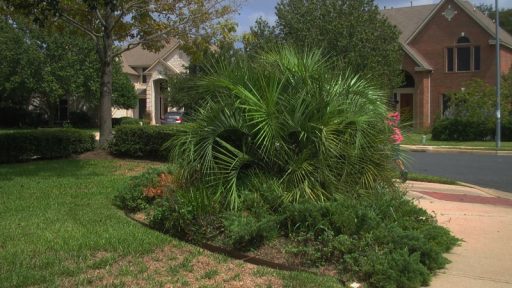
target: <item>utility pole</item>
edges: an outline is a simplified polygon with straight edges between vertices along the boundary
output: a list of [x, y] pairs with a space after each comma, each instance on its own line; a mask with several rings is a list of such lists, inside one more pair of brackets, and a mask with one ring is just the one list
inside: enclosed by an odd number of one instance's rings
[[499, 13], [498, 0], [495, 0], [496, 18], [495, 17], [496, 33], [496, 90], [496, 138], [495, 136], [496, 144], [496, 151], [498, 152], [501, 146], [501, 118], [500, 95], [500, 82], [501, 78], [500, 59], [500, 52], [499, 21]]

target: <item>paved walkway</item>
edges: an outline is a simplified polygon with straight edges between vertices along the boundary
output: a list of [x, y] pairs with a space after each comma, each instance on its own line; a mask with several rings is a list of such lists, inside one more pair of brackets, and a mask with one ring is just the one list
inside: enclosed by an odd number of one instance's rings
[[409, 196], [415, 199], [419, 205], [436, 216], [440, 225], [444, 226], [451, 230], [454, 235], [464, 240], [461, 245], [455, 248], [447, 256], [452, 262], [433, 279], [430, 287], [437, 288], [459, 287], [470, 288], [512, 288], [512, 198], [509, 193], [505, 193], [493, 190], [479, 189], [472, 187], [425, 183], [409, 181], [405, 185], [409, 192]]

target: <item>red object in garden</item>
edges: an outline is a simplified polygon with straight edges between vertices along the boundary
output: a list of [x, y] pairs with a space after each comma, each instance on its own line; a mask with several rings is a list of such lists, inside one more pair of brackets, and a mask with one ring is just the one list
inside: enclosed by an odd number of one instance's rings
[[400, 115], [398, 112], [394, 112], [388, 114], [387, 124], [391, 126], [393, 130], [393, 134], [391, 137], [392, 141], [393, 139], [393, 144], [399, 144], [403, 141], [403, 137], [400, 130], [398, 126], [400, 119]]

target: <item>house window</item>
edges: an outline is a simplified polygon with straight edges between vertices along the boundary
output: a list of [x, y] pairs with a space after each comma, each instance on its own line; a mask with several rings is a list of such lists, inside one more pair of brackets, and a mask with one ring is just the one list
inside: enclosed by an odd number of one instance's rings
[[462, 36], [458, 38], [454, 47], [446, 47], [446, 72], [464, 72], [479, 71], [481, 64], [480, 50], [480, 46], [472, 46], [469, 38], [465, 36]]
[[143, 68], [142, 69], [142, 83], [147, 83], [147, 76], [148, 75], [144, 74], [147, 70], [149, 67], [145, 67]]
[[475, 46], [474, 48], [473, 46], [473, 51], [474, 65], [474, 69], [475, 71], [479, 71], [480, 69], [480, 48], [479, 46]]
[[463, 72], [467, 71], [471, 71], [471, 47], [458, 47], [457, 50], [457, 71]]
[[462, 36], [457, 39], [457, 44], [469, 44], [471, 43], [468, 37], [464, 36]]
[[447, 71], [449, 72], [453, 72], [454, 70], [454, 65], [453, 67], [454, 61], [454, 56], [453, 58], [454, 50], [453, 48], [447, 48]]

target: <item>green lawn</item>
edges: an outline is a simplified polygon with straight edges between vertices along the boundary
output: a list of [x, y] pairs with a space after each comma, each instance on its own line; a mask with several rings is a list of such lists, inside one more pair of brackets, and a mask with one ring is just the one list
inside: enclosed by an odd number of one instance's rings
[[56, 160], [18, 164], [0, 165], [0, 244], [0, 287], [17, 287], [38, 286], [47, 287], [62, 286], [73, 287], [77, 286], [114, 287], [132, 286], [147, 287], [161, 287], [167, 284], [185, 287], [222, 287], [238, 281], [262, 286], [307, 287], [339, 287], [338, 282], [334, 278], [317, 276], [307, 273], [287, 273], [253, 266], [204, 251], [171, 238], [132, 222], [122, 212], [111, 205], [111, 200], [116, 191], [125, 183], [128, 177], [118, 171], [139, 172], [144, 164], [129, 162], [98, 160]]
[[457, 181], [448, 178], [423, 174], [417, 173], [409, 173], [408, 178], [408, 180], [414, 181], [425, 182], [436, 183], [452, 185], [457, 185]]
[[[431, 134], [426, 134], [426, 145], [433, 146], [459, 146], [475, 148], [487, 150], [494, 150], [496, 147], [496, 143], [493, 141], [435, 141], [431, 139]], [[424, 134], [409, 132], [403, 132], [404, 136], [404, 140], [401, 144], [408, 145], [422, 145], [422, 137]], [[501, 150], [512, 150], [512, 142], [501, 142]]]

